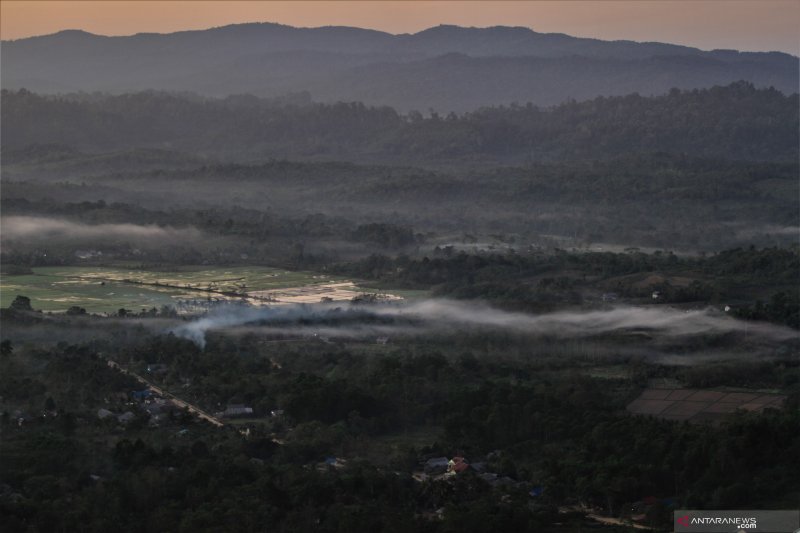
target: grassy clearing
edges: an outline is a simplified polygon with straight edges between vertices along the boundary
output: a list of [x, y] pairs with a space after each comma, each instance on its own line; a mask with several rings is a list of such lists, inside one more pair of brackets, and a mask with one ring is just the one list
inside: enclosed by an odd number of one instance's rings
[[190, 288], [201, 288], [216, 287], [222, 290], [233, 290], [243, 283], [250, 290], [265, 290], [273, 288], [283, 288], [331, 281], [331, 277], [305, 272], [296, 272], [266, 267], [240, 267], [220, 268], [187, 266], [173, 271], [153, 271], [119, 268], [89, 267], [46, 267], [33, 269], [35, 273], [63, 277], [74, 277], [86, 280], [110, 279], [119, 281], [128, 280], [147, 283], [159, 283]]
[[36, 274], [30, 275], [4, 277], [0, 290], [0, 306], [7, 307], [17, 295], [24, 295], [30, 298], [33, 308], [45, 311], [64, 311], [72, 306], [84, 307], [90, 312], [112, 312], [122, 308], [138, 311], [142, 308], [158, 307], [171, 304], [186, 294], [176, 290], [156, 289], [116, 282], [103, 282], [96, 280], [80, 280], [49, 274]]
[[[0, 306], [7, 307], [17, 295], [24, 295], [30, 298], [34, 308], [46, 311], [60, 312], [77, 305], [93, 313], [114, 312], [121, 308], [136, 310], [174, 304], [179, 300], [203, 299], [213, 295], [204, 291], [210, 289], [217, 291], [265, 291], [283, 289], [298, 289], [343, 281], [343, 278], [310, 272], [294, 271], [259, 266], [222, 268], [189, 266], [166, 272], [140, 270], [121, 267], [38, 267], [33, 269], [33, 274], [4, 276], [0, 285]], [[417, 297], [426, 291], [401, 291], [403, 297]], [[353, 287], [353, 294], [372, 289]], [[149, 285], [140, 285], [132, 282], [144, 283]]]

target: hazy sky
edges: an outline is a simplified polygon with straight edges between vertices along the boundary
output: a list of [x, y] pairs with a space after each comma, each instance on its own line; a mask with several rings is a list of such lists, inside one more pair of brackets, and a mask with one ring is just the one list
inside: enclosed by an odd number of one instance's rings
[[188, 29], [197, 29], [243, 22], [276, 22], [299, 26], [349, 25], [400, 33], [413, 32], [440, 24], [475, 26], [507, 25], [526, 26], [541, 32], [560, 32], [578, 36], [671, 42], [704, 48], [731, 48], [743, 50], [781, 50], [797, 55], [800, 51], [800, 0], [778, 0], [730, 1], [726, 0], [642, 1], [495, 1], [417, 1], [395, 2], [333, 1], [267, 2], [245, 1], [59, 1], [1, 0], [0, 5], [0, 34], [4, 40], [51, 33], [65, 29], [80, 29], [104, 35], [126, 35], [141, 32], [169, 32]]

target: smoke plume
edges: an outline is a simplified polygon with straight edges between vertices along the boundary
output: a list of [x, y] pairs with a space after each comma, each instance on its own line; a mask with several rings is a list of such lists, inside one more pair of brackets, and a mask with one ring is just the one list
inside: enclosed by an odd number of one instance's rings
[[780, 341], [798, 337], [798, 332], [785, 327], [759, 323], [753, 324], [737, 320], [712, 309], [683, 311], [663, 306], [638, 307], [622, 306], [609, 309], [580, 312], [566, 311], [538, 315], [498, 310], [482, 303], [432, 299], [409, 303], [361, 306], [350, 304], [333, 308], [329, 304], [307, 305], [286, 305], [267, 307], [224, 307], [172, 331], [204, 347], [206, 331], [247, 325], [265, 328], [278, 328], [282, 331], [313, 333], [346, 337], [391, 333], [398, 334], [413, 332], [440, 331], [444, 328], [467, 331], [486, 330], [503, 330], [538, 336], [551, 336], [568, 338], [587, 337], [623, 331], [642, 331], [667, 337], [725, 333], [746, 330], [753, 335]]

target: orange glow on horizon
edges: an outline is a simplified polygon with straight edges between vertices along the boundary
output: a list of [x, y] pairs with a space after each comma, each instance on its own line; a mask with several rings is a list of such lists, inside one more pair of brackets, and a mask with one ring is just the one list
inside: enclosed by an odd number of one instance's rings
[[610, 40], [621, 39], [670, 42], [707, 49], [720, 48], [761, 51], [778, 50], [798, 55], [800, 51], [800, 0], [775, 0], [621, 1], [524, 2], [520, 1], [387, 1], [383, 2], [337, 1], [264, 2], [250, 1], [42, 1], [3, 0], [0, 4], [0, 36], [6, 40], [53, 33], [66, 29], [79, 29], [103, 35], [127, 35], [143, 32], [171, 32], [249, 22], [275, 22], [296, 26], [348, 25], [397, 33], [415, 32], [440, 24], [455, 24], [465, 26], [485, 26], [504, 25], [525, 26], [541, 32], [555, 32]]

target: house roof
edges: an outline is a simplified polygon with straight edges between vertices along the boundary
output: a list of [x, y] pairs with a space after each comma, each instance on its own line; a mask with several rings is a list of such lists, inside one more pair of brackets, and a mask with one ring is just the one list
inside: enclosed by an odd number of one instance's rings
[[465, 471], [469, 468], [469, 464], [464, 462], [458, 462], [454, 464], [453, 469], [456, 473], [460, 473]]
[[117, 419], [120, 422], [127, 422], [135, 418], [135, 416], [132, 412], [128, 411], [118, 416]]

